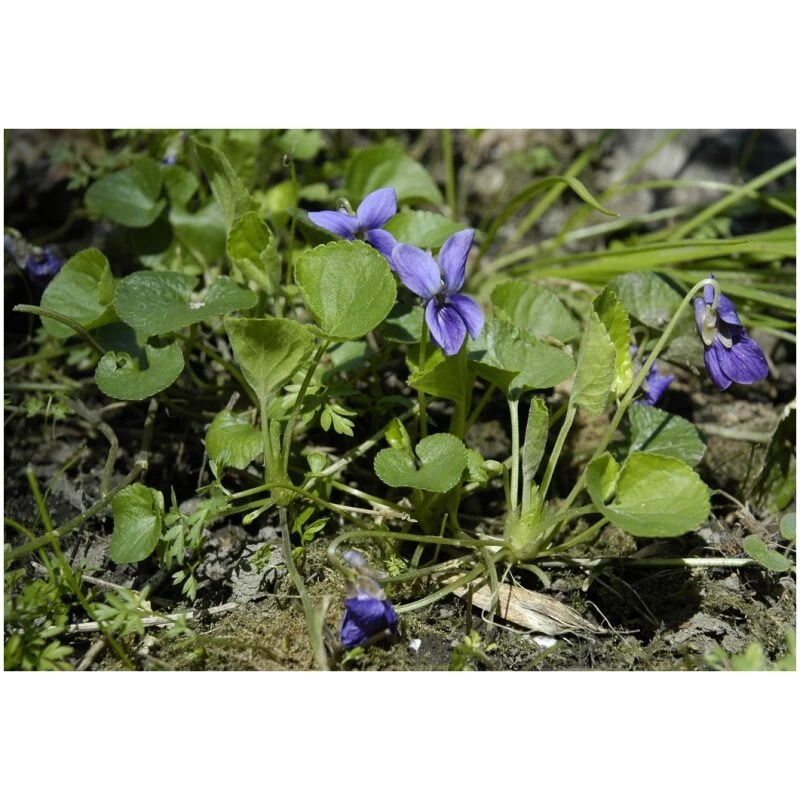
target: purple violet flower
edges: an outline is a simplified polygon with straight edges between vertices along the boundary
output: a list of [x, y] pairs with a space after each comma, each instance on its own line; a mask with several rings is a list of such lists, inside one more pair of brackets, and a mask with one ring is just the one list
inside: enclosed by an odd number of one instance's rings
[[709, 376], [718, 389], [725, 391], [732, 383], [751, 384], [768, 377], [769, 369], [765, 355], [758, 344], [748, 336], [732, 301], [720, 292], [717, 301], [717, 308], [713, 309], [714, 287], [707, 284], [704, 288], [704, 297], [694, 299], [694, 310], [697, 327], [705, 348], [704, 359]]
[[59, 272], [63, 265], [62, 260], [57, 257], [49, 248], [45, 247], [38, 252], [31, 252], [28, 256], [25, 262], [25, 269], [33, 282], [42, 287], [46, 286], [55, 275]]
[[663, 375], [659, 374], [656, 367], [657, 360], [650, 369], [646, 378], [641, 387], [644, 393], [643, 397], [635, 402], [644, 405], [656, 406], [659, 402], [663, 394], [676, 377], [675, 375]]
[[386, 187], [372, 192], [363, 199], [355, 215], [349, 214], [346, 210], [309, 212], [308, 216], [314, 224], [347, 240], [362, 238], [385, 257], [392, 268], [392, 252], [397, 243], [394, 237], [386, 231], [382, 230], [383, 225], [397, 213], [397, 195], [394, 188]]
[[[644, 396], [634, 402], [641, 405], [656, 406], [669, 385], [672, 383], [676, 376], [668, 374], [662, 375], [657, 370], [658, 361], [656, 360], [651, 367], [641, 387]], [[638, 351], [636, 345], [630, 345], [630, 356], [635, 357]], [[637, 367], [641, 368], [640, 363]]]
[[397, 633], [399, 622], [398, 617], [393, 607], [375, 578], [376, 573], [368, 567], [365, 558], [355, 551], [348, 551], [343, 554], [344, 561], [353, 568], [353, 579], [347, 581], [348, 597], [345, 601], [345, 611], [341, 625], [340, 636], [343, 646], [347, 649], [365, 644], [370, 638], [388, 629], [393, 633]]
[[397, 245], [391, 254], [395, 270], [406, 287], [426, 301], [426, 320], [433, 341], [449, 356], [459, 353], [468, 331], [473, 340], [479, 336], [484, 324], [483, 313], [476, 301], [467, 295], [458, 293], [465, 281], [466, 260], [474, 238], [474, 229], [457, 232], [445, 242], [440, 250], [438, 264], [430, 254], [417, 247], [406, 244]]

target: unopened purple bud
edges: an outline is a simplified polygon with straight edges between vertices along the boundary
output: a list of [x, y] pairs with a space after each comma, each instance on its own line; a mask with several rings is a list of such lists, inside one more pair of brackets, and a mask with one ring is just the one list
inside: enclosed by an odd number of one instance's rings
[[53, 277], [59, 272], [63, 265], [62, 260], [53, 254], [49, 248], [45, 247], [40, 252], [31, 252], [28, 256], [25, 263], [25, 268], [33, 282], [40, 286], [44, 286], [48, 284]]

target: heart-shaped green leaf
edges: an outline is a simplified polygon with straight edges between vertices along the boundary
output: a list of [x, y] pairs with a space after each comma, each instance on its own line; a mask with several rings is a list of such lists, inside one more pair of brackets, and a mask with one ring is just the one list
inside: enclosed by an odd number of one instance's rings
[[357, 339], [375, 329], [386, 317], [395, 302], [396, 284], [385, 258], [363, 241], [338, 241], [317, 247], [301, 255], [296, 266], [296, 281], [308, 309], [313, 314], [325, 336], [335, 340]]
[[552, 337], [566, 343], [574, 338], [581, 332], [578, 323], [554, 293], [546, 288], [522, 280], [512, 280], [499, 285], [493, 290], [491, 298], [497, 318], [509, 322], [533, 335]]
[[[112, 305], [115, 282], [106, 257], [98, 250], [91, 248], [81, 251], [70, 258], [44, 291], [41, 302], [42, 307], [59, 313], [75, 321], [88, 330], [110, 323], [116, 319]], [[62, 339], [75, 335], [73, 329], [44, 316], [41, 323], [49, 335]]]
[[656, 329], [663, 329], [677, 310], [682, 300], [682, 295], [664, 278], [657, 273], [644, 271], [620, 275], [613, 279], [609, 286], [631, 315], [649, 327]]
[[257, 301], [257, 296], [225, 275], [216, 279], [202, 298], [193, 296], [192, 291], [197, 282], [196, 277], [173, 272], [149, 272], [141, 271], [122, 279], [118, 284], [114, 299], [114, 306], [120, 318], [134, 328], [140, 336], [146, 337], [178, 330], [183, 327], [234, 311], [252, 307]]
[[583, 335], [577, 361], [576, 374], [570, 401], [582, 408], [591, 415], [597, 416], [605, 411], [616, 375], [616, 349], [605, 327], [595, 311], [591, 311]]
[[615, 348], [615, 374], [611, 389], [618, 397], [628, 389], [632, 381], [632, 359], [630, 352], [631, 333], [629, 316], [625, 308], [610, 289], [606, 289], [594, 299], [593, 307], [604, 326]]
[[133, 484], [120, 491], [112, 500], [114, 527], [108, 553], [109, 557], [118, 564], [132, 563], [144, 560], [153, 552], [159, 540], [163, 526], [163, 515], [164, 505], [162, 493], [141, 484]]
[[257, 212], [248, 212], [238, 219], [231, 230], [227, 240], [227, 251], [229, 256], [245, 277], [255, 282], [269, 294], [273, 294], [279, 285], [281, 276], [281, 261], [272, 232]]
[[256, 394], [263, 407], [302, 365], [306, 363], [314, 347], [314, 337], [304, 326], [292, 320], [280, 319], [252, 319], [230, 318], [225, 320], [225, 328], [245, 378]]
[[235, 221], [246, 212], [258, 210], [258, 204], [251, 196], [224, 154], [216, 149], [193, 140], [194, 147], [211, 186], [214, 196], [222, 209], [228, 232], [232, 228]]
[[368, 194], [380, 188], [390, 187], [395, 188], [399, 202], [421, 201], [439, 205], [443, 199], [441, 193], [436, 184], [422, 165], [405, 155], [401, 149], [394, 145], [379, 145], [358, 150], [351, 158], [345, 181], [348, 194], [356, 201], [360, 201]]
[[768, 547], [762, 539], [756, 535], [750, 535], [743, 538], [743, 548], [746, 554], [770, 571], [777, 572], [783, 572], [787, 571], [791, 568], [792, 564], [784, 555]]
[[447, 239], [458, 231], [463, 230], [465, 226], [437, 213], [421, 210], [410, 210], [401, 212], [392, 217], [384, 226], [384, 230], [392, 234], [398, 242], [409, 244], [425, 249], [435, 249], [441, 247]]
[[115, 222], [129, 227], [140, 228], [146, 227], [154, 222], [166, 205], [166, 201], [158, 198], [161, 192], [163, 177], [159, 164], [150, 158], [140, 158], [126, 169], [107, 175], [90, 186], [85, 196], [86, 206], [93, 215], [107, 218]]
[[614, 524], [635, 536], [646, 537], [674, 537], [695, 529], [706, 520], [710, 512], [709, 489], [688, 465], [675, 458], [647, 453], [632, 453], [621, 468], [616, 480], [614, 502], [609, 505], [604, 504], [609, 490], [609, 471], [613, 458], [607, 453], [591, 461], [586, 472], [588, 492], [597, 509]]
[[629, 407], [628, 412], [631, 428], [630, 452], [640, 451], [675, 457], [691, 466], [695, 466], [702, 458], [706, 447], [697, 428], [687, 420], [652, 406], [635, 403]]
[[219, 468], [230, 466], [240, 470], [244, 469], [263, 452], [263, 439], [260, 431], [251, 425], [247, 414], [238, 414], [228, 409], [223, 409], [213, 420], [206, 434], [206, 446], [209, 457]]
[[575, 370], [575, 363], [572, 357], [562, 349], [549, 345], [511, 324], [494, 318], [486, 323], [480, 337], [470, 345], [469, 359], [478, 375], [495, 384], [508, 396], [516, 397], [526, 390], [552, 387], [568, 377]]
[[155, 348], [149, 345], [144, 348], [148, 366], [143, 370], [135, 358], [124, 352], [108, 352], [102, 357], [95, 371], [95, 380], [99, 389], [110, 397], [122, 400], [141, 400], [152, 396], [165, 389], [175, 382], [183, 370], [184, 362], [180, 346], [176, 341], [163, 348]]
[[387, 485], [395, 487], [409, 487], [437, 493], [445, 493], [457, 485], [467, 464], [467, 448], [458, 438], [450, 434], [443, 433], [428, 436], [421, 440], [416, 447], [416, 453], [420, 463], [419, 469], [412, 457], [402, 449], [388, 448], [381, 451], [376, 455], [374, 462], [375, 474]]

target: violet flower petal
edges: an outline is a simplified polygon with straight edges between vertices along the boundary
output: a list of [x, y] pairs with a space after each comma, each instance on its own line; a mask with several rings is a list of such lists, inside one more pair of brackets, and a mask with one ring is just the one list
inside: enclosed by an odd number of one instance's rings
[[[714, 293], [714, 287], [710, 284], [706, 284], [703, 289], [704, 295], [704, 300], [706, 305], [710, 305], [713, 303]], [[713, 279], [714, 277], [713, 272], [710, 277]]]
[[442, 349], [447, 356], [452, 356], [459, 352], [466, 336], [466, 325], [457, 309], [450, 305], [439, 306], [435, 300], [430, 300], [426, 308], [426, 319], [431, 335], [432, 340]]
[[356, 597], [345, 600], [346, 610], [341, 624], [340, 637], [344, 648], [350, 648], [362, 644], [372, 636], [386, 629], [396, 632], [398, 625], [398, 617], [389, 600], [378, 599], [365, 594], [360, 594]]
[[481, 332], [484, 324], [484, 315], [479, 305], [472, 297], [462, 294], [452, 294], [447, 299], [447, 304], [455, 308], [465, 325], [468, 332], [473, 340], [477, 339]]
[[720, 352], [725, 352], [724, 345], [716, 338], [711, 346], [705, 348], [704, 359], [707, 371], [713, 383], [722, 391], [726, 390], [732, 383], [731, 379], [727, 377], [720, 364]]
[[653, 367], [648, 374], [647, 378], [643, 385], [644, 395], [638, 402], [643, 405], [656, 406], [660, 400], [665, 391], [675, 378], [675, 375], [661, 375]]
[[442, 287], [441, 274], [438, 266], [431, 255], [417, 247], [406, 244], [401, 244], [393, 249], [391, 259], [395, 270], [406, 287], [425, 300], [429, 300], [440, 291]]
[[447, 239], [440, 250], [439, 257], [439, 264], [444, 277], [445, 286], [448, 293], [455, 293], [464, 285], [467, 256], [474, 240], [475, 230], [469, 229], [457, 233]]
[[766, 378], [769, 374], [769, 367], [763, 352], [757, 342], [744, 334], [739, 338], [735, 339], [733, 345], [730, 349], [724, 347], [716, 348], [717, 359], [722, 372], [732, 381], [741, 384], [750, 384]]
[[703, 324], [705, 317], [707, 306], [704, 300], [700, 298], [696, 298], [693, 302], [693, 307], [696, 324], [698, 331], [702, 339], [703, 328]]
[[366, 196], [357, 209], [357, 216], [360, 229], [367, 231], [382, 227], [389, 219], [397, 213], [397, 195], [394, 188], [386, 187], [375, 191]]
[[308, 217], [315, 225], [346, 239], [353, 239], [356, 233], [359, 229], [359, 222], [357, 216], [352, 216], [342, 211], [321, 211], [317, 212], [309, 212]]
[[735, 307], [731, 300], [721, 293], [718, 300], [717, 312], [718, 317], [728, 324], [743, 327]]
[[369, 231], [366, 235], [366, 241], [383, 255], [387, 260], [391, 268], [394, 269], [392, 258], [392, 252], [398, 244], [395, 238], [387, 231], [380, 229], [375, 229]]

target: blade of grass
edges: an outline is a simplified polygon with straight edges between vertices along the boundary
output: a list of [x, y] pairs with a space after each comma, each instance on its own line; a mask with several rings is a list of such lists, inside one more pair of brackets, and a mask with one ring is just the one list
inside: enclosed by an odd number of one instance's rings
[[713, 218], [743, 197], [747, 196], [755, 190], [767, 185], [773, 181], [793, 170], [796, 166], [796, 157], [792, 157], [773, 168], [765, 172], [739, 189], [709, 206], [687, 222], [672, 231], [667, 237], [667, 241], [678, 241], [705, 222]]

